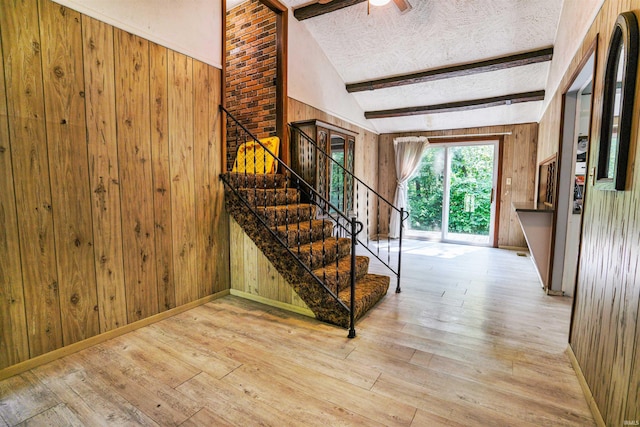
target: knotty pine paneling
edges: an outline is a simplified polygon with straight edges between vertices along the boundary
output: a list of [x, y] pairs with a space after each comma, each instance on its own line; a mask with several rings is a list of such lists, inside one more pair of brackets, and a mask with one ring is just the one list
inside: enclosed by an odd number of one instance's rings
[[168, 119], [169, 115], [168, 106], [168, 49], [150, 42], [150, 83], [151, 129], [152, 167], [154, 198], [153, 196], [155, 224], [156, 272], [158, 283], [158, 310], [163, 311], [176, 307], [176, 297], [173, 265], [172, 218], [170, 163], [170, 152], [168, 140], [169, 130]]
[[63, 340], [65, 346], [99, 333], [98, 306], [91, 215], [86, 215], [91, 209], [91, 202], [87, 156], [87, 143], [84, 93], [81, 17], [79, 13], [59, 6], [47, 0], [40, 0], [38, 4], [40, 13], [40, 32], [42, 43], [42, 61], [47, 140], [51, 180], [65, 185], [51, 185], [53, 214], [55, 224], [54, 231]]
[[34, 2], [2, 0], [0, 19], [0, 249], [0, 365], [2, 369], [69, 344], [114, 329], [229, 287], [229, 233], [222, 186], [218, 178], [221, 166], [220, 93], [220, 70], [46, 0]]
[[[0, 31], [2, 39], [7, 105], [7, 117], [9, 125], [9, 142], [13, 172], [13, 182], [3, 184], [3, 188], [12, 186], [15, 195], [18, 225], [19, 253], [10, 253], [10, 257], [19, 257], [21, 265], [30, 358], [61, 347], [63, 342], [54, 236], [54, 224], [48, 158], [40, 33], [39, 35], [38, 3], [26, 0], [13, 2], [9, 6], [4, 1], [0, 18]], [[2, 335], [12, 332], [3, 330]]]
[[124, 272], [127, 306], [127, 317], [129, 323], [158, 313], [157, 298], [157, 284], [154, 231], [155, 227], [153, 202], [154, 198], [151, 161], [150, 104], [148, 95], [150, 82], [149, 69], [149, 42], [139, 37], [121, 30], [114, 29], [114, 50], [116, 54], [115, 71], [116, 114], [122, 222], [122, 228], [124, 243]]
[[113, 30], [112, 26], [82, 15], [83, 46], [87, 140], [87, 148], [93, 229], [94, 257], [100, 331], [105, 332], [127, 324], [123, 259], [123, 243], [120, 204], [120, 194], [116, 130], [115, 93], [115, 64]]
[[[8, 366], [28, 358], [29, 354], [23, 285], [20, 258], [15, 256], [19, 251], [18, 228], [13, 172], [11, 160], [12, 155], [10, 142], [6, 92], [4, 75], [4, 59], [0, 54], [0, 230], [4, 231], [0, 235], [0, 331], [8, 331], [0, 334], [0, 366]], [[0, 36], [0, 52], [2, 52], [2, 40]]]
[[[536, 169], [536, 158], [538, 126], [535, 122], [530, 124], [509, 125], [426, 132], [420, 132], [397, 134], [384, 134], [379, 136], [378, 183], [378, 190], [387, 200], [394, 201], [396, 177], [393, 144], [393, 138], [403, 136], [449, 137], [454, 136], [496, 135], [495, 139], [502, 138], [502, 169], [499, 175], [501, 183], [500, 205], [498, 235], [498, 247], [527, 247], [517, 216], [511, 206], [512, 202], [524, 202], [533, 201]], [[388, 229], [388, 213], [382, 210], [380, 230], [386, 235]], [[506, 179], [511, 177], [511, 185], [507, 185]]]
[[[640, 175], [632, 162], [626, 191], [613, 192], [594, 190], [592, 175], [587, 178], [582, 236], [575, 301], [570, 343], [598, 409], [607, 425], [623, 425], [624, 421], [637, 422], [640, 418], [640, 407], [638, 401], [640, 378], [638, 371], [639, 350], [640, 260]], [[594, 82], [594, 103], [588, 171], [596, 166], [602, 107], [602, 86], [606, 56], [611, 32], [618, 14], [628, 10], [640, 10], [640, 1], [606, 0], [582, 42], [541, 120], [539, 159], [557, 152], [559, 144], [562, 101], [562, 92], [569, 84], [581, 61], [597, 38], [596, 71]], [[636, 99], [631, 150], [631, 158], [638, 158], [640, 150], [638, 114], [640, 90], [640, 85], [636, 90]]]
[[188, 119], [193, 117], [193, 61], [184, 55], [172, 51], [168, 56], [169, 106], [169, 142], [171, 181], [173, 261], [176, 286], [176, 303], [180, 305], [197, 298], [198, 293], [196, 269], [195, 214], [194, 156], [193, 149], [193, 121]]
[[[356, 132], [354, 164], [354, 175], [376, 191], [378, 184], [378, 135], [375, 133], [333, 116], [323, 111], [289, 97], [288, 110], [288, 122], [293, 122], [313, 119], [317, 119]], [[366, 222], [367, 200], [365, 189], [358, 187], [355, 197], [359, 220]], [[376, 206], [375, 202], [370, 195], [369, 202], [370, 221], [369, 225], [370, 235], [376, 234], [377, 222], [375, 213]]]

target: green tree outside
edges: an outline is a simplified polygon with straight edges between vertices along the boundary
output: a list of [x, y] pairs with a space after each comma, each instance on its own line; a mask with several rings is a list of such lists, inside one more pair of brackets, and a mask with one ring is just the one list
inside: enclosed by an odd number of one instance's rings
[[[450, 147], [449, 152], [451, 168], [450, 174], [449, 215], [449, 232], [479, 235], [488, 235], [490, 230], [491, 210], [491, 194], [493, 182], [493, 167], [494, 145], [474, 145]], [[427, 231], [442, 231], [442, 206], [444, 183], [444, 147], [434, 147], [426, 149], [419, 171], [408, 183], [408, 208], [410, 212], [409, 227], [414, 230]]]

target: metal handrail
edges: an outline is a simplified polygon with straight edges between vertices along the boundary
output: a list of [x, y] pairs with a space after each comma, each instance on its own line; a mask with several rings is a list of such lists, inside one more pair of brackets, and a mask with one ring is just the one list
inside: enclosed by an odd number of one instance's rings
[[[298, 190], [316, 196], [311, 198], [311, 203], [323, 209], [323, 214], [332, 220], [334, 224], [343, 229], [351, 236], [351, 266], [350, 285], [351, 295], [350, 306], [346, 305], [338, 296], [339, 288], [337, 288], [335, 293], [312, 271], [311, 266], [307, 266], [291, 248], [277, 234], [254, 208], [244, 196], [238, 192], [224, 174], [219, 175], [222, 180], [254, 215], [276, 240], [303, 268], [318, 284], [328, 291], [332, 298], [350, 313], [349, 338], [355, 337], [355, 321], [354, 317], [355, 307], [355, 267], [356, 263], [355, 242], [359, 240], [357, 236], [365, 226], [354, 217], [349, 217], [342, 212], [321, 194], [317, 191], [290, 167], [281, 161], [275, 154], [232, 115], [227, 109], [220, 104], [219, 108], [233, 121], [236, 126], [241, 128], [249, 138], [256, 142], [286, 170], [290, 177], [294, 177], [298, 183]], [[350, 228], [345, 227], [338, 218], [339, 217], [349, 222]], [[325, 206], [329, 206], [329, 210], [324, 209], [318, 204], [318, 200]], [[245, 168], [244, 176], [248, 175]], [[335, 218], [332, 214], [338, 215]]]
[[[395, 270], [390, 264], [390, 259], [386, 262], [368, 246], [369, 236], [367, 236], [367, 244], [357, 237], [358, 242], [373, 256], [377, 259], [397, 277], [396, 293], [400, 293], [401, 289], [400, 285], [401, 265], [402, 241], [404, 224], [410, 213], [402, 208], [398, 208], [347, 169], [344, 165], [337, 161], [322, 148], [324, 147], [319, 146], [315, 140], [308, 135], [295, 123], [289, 123], [289, 128], [291, 132], [296, 132], [320, 154], [342, 170], [342, 172], [349, 175], [358, 184], [354, 184], [354, 188], [361, 184], [364, 187], [382, 202], [386, 204], [389, 209], [394, 210], [400, 215], [400, 232], [398, 240], [398, 264]], [[357, 214], [357, 208], [353, 210]]]

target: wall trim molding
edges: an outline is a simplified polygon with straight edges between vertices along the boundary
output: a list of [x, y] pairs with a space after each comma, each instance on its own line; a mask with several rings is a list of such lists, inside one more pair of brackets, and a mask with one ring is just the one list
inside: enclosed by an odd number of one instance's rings
[[310, 309], [266, 298], [258, 295], [252, 294], [234, 289], [230, 289], [230, 295], [236, 296], [264, 304], [270, 306], [289, 311], [306, 316], [310, 317], [315, 318], [314, 314]]
[[231, 294], [227, 289], [199, 299], [146, 318], [86, 339], [35, 357], [0, 370], [0, 381], [69, 355], [133, 331], [176, 315]]
[[589, 387], [574, 353], [570, 345], [567, 345], [566, 353], [577, 376], [580, 385], [584, 394], [584, 396], [591, 411], [595, 421], [598, 427], [606, 427], [606, 425]]

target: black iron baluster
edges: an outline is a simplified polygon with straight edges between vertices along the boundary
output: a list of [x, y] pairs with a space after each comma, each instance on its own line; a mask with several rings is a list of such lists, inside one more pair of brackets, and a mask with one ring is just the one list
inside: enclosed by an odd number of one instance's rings
[[350, 286], [350, 324], [349, 329], [348, 338], [356, 338], [355, 323], [355, 299], [356, 263], [355, 253], [356, 249], [357, 220], [355, 216], [352, 216], [350, 221], [351, 227], [351, 263]]

